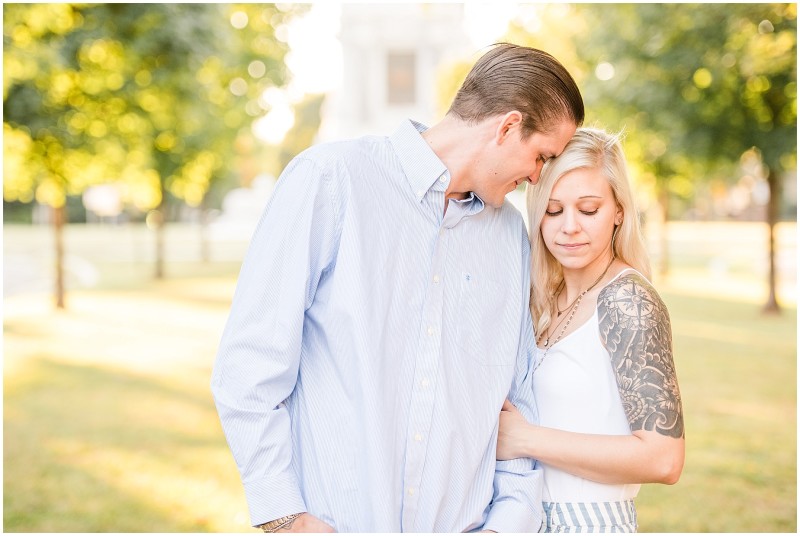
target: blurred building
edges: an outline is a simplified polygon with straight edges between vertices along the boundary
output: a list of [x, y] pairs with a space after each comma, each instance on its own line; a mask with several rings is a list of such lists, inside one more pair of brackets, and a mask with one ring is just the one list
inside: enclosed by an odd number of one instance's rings
[[272, 194], [276, 181], [275, 177], [265, 174], [258, 174], [248, 187], [241, 187], [230, 190], [223, 198], [221, 209], [213, 215], [213, 221], [209, 227], [211, 240], [250, 240], [261, 216]]
[[436, 103], [437, 72], [441, 67], [471, 55], [474, 51], [464, 28], [464, 4], [357, 4], [342, 4], [341, 9], [340, 41], [342, 47], [343, 83], [340, 89], [328, 95], [322, 114], [322, 122], [318, 136], [318, 142], [349, 138], [367, 134], [390, 134], [404, 118], [411, 118], [430, 125], [440, 119]]

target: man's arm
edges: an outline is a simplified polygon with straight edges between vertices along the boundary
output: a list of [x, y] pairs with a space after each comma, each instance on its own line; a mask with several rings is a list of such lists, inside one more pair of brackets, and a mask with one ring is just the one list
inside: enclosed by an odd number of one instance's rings
[[[541, 470], [534, 469], [535, 461], [529, 458], [520, 458], [511, 460], [497, 462], [494, 484], [494, 494], [492, 504], [483, 529], [496, 532], [539, 532], [542, 522], [542, 493]], [[530, 285], [530, 251], [527, 240], [524, 234], [523, 277], [520, 291], [524, 297], [522, 303], [520, 337], [514, 378], [508, 399], [519, 409], [529, 422], [538, 423], [538, 415], [529, 374], [535, 350], [535, 342], [529, 305]]]
[[292, 162], [284, 172], [255, 231], [241, 270], [229, 318], [223, 333], [213, 372], [211, 386], [224, 432], [240, 472], [254, 526], [292, 514], [306, 511], [297, 477], [292, 467], [292, 444], [289, 414], [283, 403], [295, 387], [300, 362], [304, 316], [311, 304], [322, 273], [332, 262], [337, 239], [336, 214], [328, 181], [316, 164], [301, 157]]

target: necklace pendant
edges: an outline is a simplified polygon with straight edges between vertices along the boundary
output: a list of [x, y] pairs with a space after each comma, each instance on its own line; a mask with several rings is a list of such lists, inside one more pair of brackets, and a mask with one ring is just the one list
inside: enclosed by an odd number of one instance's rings
[[547, 347], [549, 344], [549, 337], [545, 339], [544, 342], [543, 346]]

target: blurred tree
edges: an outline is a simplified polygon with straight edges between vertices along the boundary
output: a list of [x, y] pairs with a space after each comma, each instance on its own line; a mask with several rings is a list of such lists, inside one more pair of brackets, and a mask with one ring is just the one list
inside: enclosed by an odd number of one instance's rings
[[474, 61], [463, 60], [445, 66], [437, 73], [436, 94], [436, 107], [438, 116], [444, 116], [449, 109], [454, 98], [474, 63]]
[[[88, 185], [104, 181], [118, 172], [126, 157], [120, 140], [107, 136], [108, 128], [103, 118], [117, 111], [121, 101], [107, 98], [112, 88], [119, 88], [119, 78], [110, 76], [107, 69], [95, 67], [101, 55], [109, 64], [119, 60], [113, 53], [110, 58], [102, 45], [82, 47], [69, 37], [83, 24], [83, 18], [72, 6], [64, 4], [4, 5], [4, 59], [3, 86], [4, 106], [4, 199], [30, 201], [34, 199], [53, 208], [51, 219], [55, 228], [56, 268], [56, 306], [64, 308], [63, 245], [63, 228], [67, 194], [80, 194]], [[79, 72], [75, 65], [83, 61], [91, 64], [85, 72]], [[102, 154], [104, 158], [94, 158], [95, 154]]]
[[269, 107], [259, 98], [265, 88], [286, 83], [283, 59], [288, 47], [276, 34], [294, 12], [281, 4], [11, 4], [4, 7], [4, 199], [41, 202], [53, 207], [57, 249], [56, 306], [64, 307], [62, 227], [66, 194], [78, 194], [94, 183], [120, 181], [125, 201], [144, 211], [150, 210], [148, 221], [158, 232], [156, 276], [163, 277], [163, 225], [167, 200], [177, 198], [192, 206], [200, 206], [212, 182], [233, 172], [231, 154], [236, 136]]
[[[197, 181], [180, 180], [171, 191], [192, 206], [201, 208], [202, 257], [206, 261], [209, 257], [207, 234], [208, 211], [207, 194], [214, 183], [234, 184], [230, 176], [241, 175], [238, 182], [247, 184], [257, 172], [240, 168], [242, 147], [251, 146], [254, 141], [250, 127], [253, 121], [272, 109], [263, 95], [268, 87], [284, 87], [288, 80], [284, 58], [288, 51], [286, 40], [286, 26], [290, 19], [307, 11], [309, 6], [294, 4], [230, 4], [223, 7], [225, 16], [230, 24], [225, 29], [233, 34], [217, 42], [217, 46], [225, 49], [225, 55], [221, 52], [197, 74], [197, 80], [202, 82], [209, 93], [208, 99], [216, 105], [210, 109], [215, 117], [203, 129], [212, 128], [213, 152], [222, 159], [210, 172], [208, 181], [203, 182], [202, 195], [190, 200], [179, 193], [184, 185], [193, 186], [198, 194]], [[188, 179], [192, 174], [183, 174], [181, 179]]]
[[[580, 84], [587, 108], [587, 124], [597, 123], [607, 128], [627, 131], [624, 147], [639, 183], [652, 185], [661, 206], [662, 220], [668, 220], [671, 197], [690, 199], [701, 183], [729, 181], [736, 176], [740, 160], [754, 149], [762, 156], [771, 192], [768, 221], [772, 238], [781, 198], [780, 177], [796, 167], [796, 4], [628, 4], [527, 5], [509, 28], [508, 41], [539, 47], [552, 53], [563, 62]], [[768, 310], [777, 310], [775, 291], [774, 239], [770, 238], [770, 264]], [[666, 239], [662, 231], [661, 272], [667, 271]]]
[[643, 4], [601, 5], [588, 4], [577, 7], [585, 21], [603, 21], [575, 38], [579, 56], [591, 66], [594, 76], [585, 77], [583, 88], [588, 107], [607, 123], [626, 126], [633, 134], [626, 147], [655, 179], [666, 218], [670, 193], [689, 197], [700, 182], [734, 177], [741, 158], [755, 148], [762, 158], [770, 191], [768, 222], [770, 233], [767, 311], [778, 311], [775, 289], [774, 229], [781, 200], [780, 177], [796, 167], [796, 61], [796, 4], [700, 4], [691, 6], [675, 4]]
[[310, 94], [293, 106], [295, 118], [294, 124], [287, 132], [279, 151], [279, 167], [276, 171], [275, 177], [286, 167], [292, 158], [313, 144], [321, 122], [321, 109], [325, 96], [321, 94]]

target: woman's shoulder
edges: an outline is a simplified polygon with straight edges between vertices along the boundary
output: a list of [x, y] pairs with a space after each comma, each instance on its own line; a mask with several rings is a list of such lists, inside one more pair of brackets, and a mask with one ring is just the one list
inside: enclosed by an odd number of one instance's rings
[[658, 292], [649, 280], [636, 270], [627, 268], [622, 271], [603, 288], [598, 296], [597, 305], [601, 324], [604, 318], [620, 327], [629, 327], [637, 329], [646, 329], [665, 322], [670, 322], [667, 308]]

